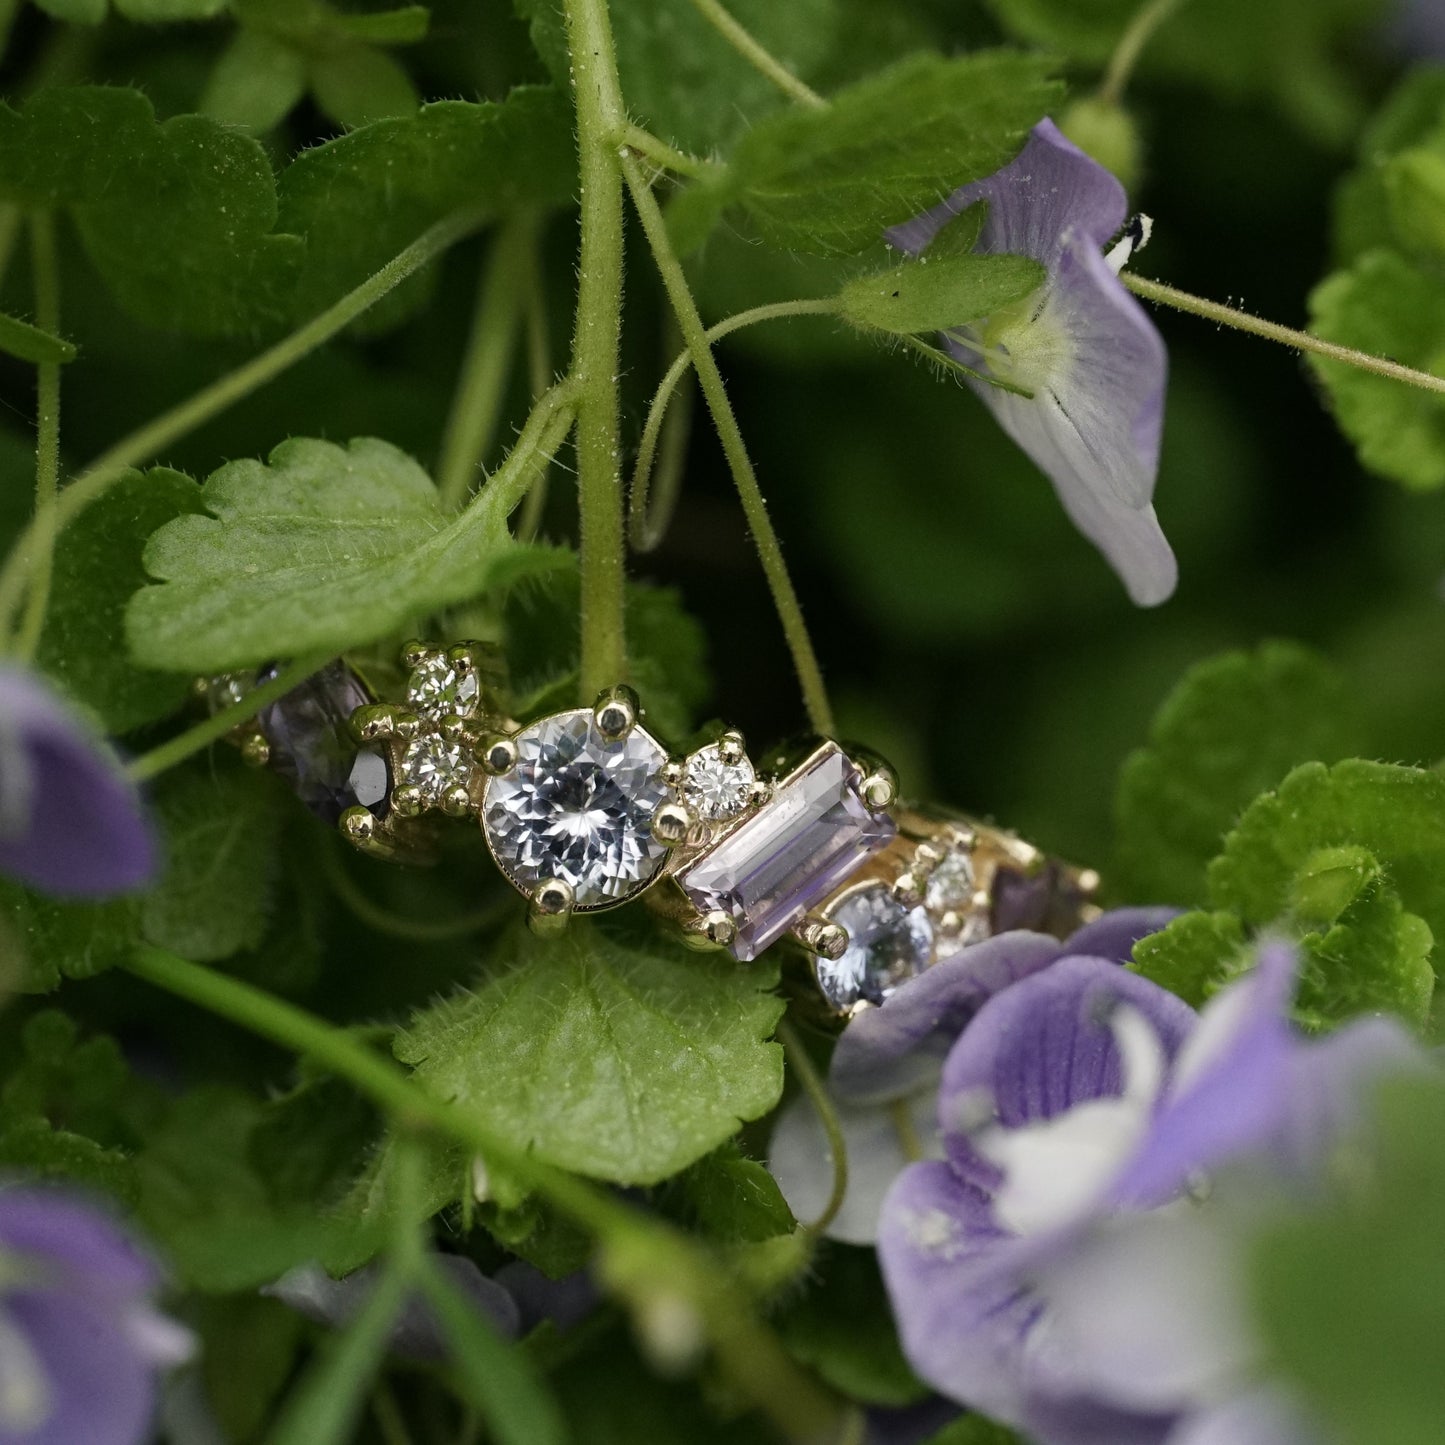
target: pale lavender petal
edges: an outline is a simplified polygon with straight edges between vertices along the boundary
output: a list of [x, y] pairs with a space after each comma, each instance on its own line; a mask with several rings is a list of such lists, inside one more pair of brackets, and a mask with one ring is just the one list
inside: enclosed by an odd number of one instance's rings
[[526, 1261], [512, 1260], [495, 1271], [494, 1279], [515, 1301], [519, 1316], [519, 1332], [524, 1334], [547, 1322], [563, 1333], [579, 1324], [596, 1310], [600, 1300], [598, 1288], [590, 1273], [583, 1269], [554, 1280]]
[[1123, 965], [1131, 960], [1135, 943], [1163, 929], [1182, 912], [1178, 908], [1156, 906], [1113, 909], [1104, 913], [1092, 922], [1081, 927], [1068, 938], [1066, 953], [1072, 955], [1106, 958]]
[[[926, 1158], [943, 1157], [932, 1098], [922, 1092], [887, 1105], [855, 1107], [838, 1102], [836, 1110], [847, 1154], [847, 1185], [843, 1203], [826, 1230], [827, 1236], [850, 1244], [872, 1245], [876, 1239], [883, 1200], [901, 1172], [916, 1158], [900, 1135], [895, 1110], [907, 1111], [908, 1126]], [[834, 1163], [827, 1136], [811, 1102], [800, 1094], [780, 1114], [770, 1146], [769, 1167], [796, 1219], [806, 1222], [819, 1218], [830, 1201], [834, 1179]]]
[[49, 1412], [43, 1422], [33, 1430], [2, 1433], [5, 1445], [137, 1445], [148, 1438], [156, 1397], [155, 1375], [149, 1363], [131, 1347], [122, 1317], [101, 1302], [66, 1291], [20, 1291], [7, 1294], [3, 1305], [10, 1322], [21, 1331], [41, 1365], [48, 1387]]
[[0, 871], [46, 892], [62, 895], [99, 895], [124, 891], [145, 884], [156, 868], [156, 849], [135, 788], [126, 780], [114, 756], [77, 721], [69, 709], [37, 677], [17, 669], [0, 667]]
[[856, 1106], [882, 1103], [934, 1085], [943, 1061], [966, 1024], [992, 995], [1055, 962], [1066, 950], [1056, 939], [1040, 934], [1007, 932], [968, 947], [901, 986], [877, 1008], [867, 1009], [852, 1019], [839, 1040], [830, 1064], [829, 1086], [838, 1099]]
[[1196, 1020], [1195, 1012], [1174, 995], [1104, 958], [1069, 957], [1005, 990], [986, 1003], [947, 1058], [939, 1094], [939, 1116], [950, 1160], [964, 1177], [990, 1189], [1000, 1181], [998, 1169], [976, 1151], [966, 1124], [976, 1114], [978, 1099], [991, 1100], [997, 1122], [1007, 1128], [1049, 1119], [1087, 1101], [1119, 1095], [1123, 1082], [1121, 1056], [1109, 1018], [1122, 1003], [1131, 1006], [1151, 1025], [1168, 1062], [1176, 1056]]
[[27, 1257], [31, 1266], [62, 1289], [77, 1285], [112, 1298], [141, 1297], [160, 1287], [161, 1274], [157, 1264], [114, 1222], [96, 1207], [60, 1190], [17, 1186], [0, 1188], [0, 1251], [19, 1257]]
[[1168, 1437], [1165, 1445], [1323, 1445], [1328, 1437], [1311, 1423], [1304, 1413], [1284, 1391], [1270, 1387], [1261, 1387], [1246, 1394], [1188, 1416]]

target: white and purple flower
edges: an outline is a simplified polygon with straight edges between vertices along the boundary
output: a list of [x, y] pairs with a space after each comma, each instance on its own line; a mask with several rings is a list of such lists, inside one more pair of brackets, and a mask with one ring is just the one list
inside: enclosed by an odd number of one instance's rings
[[156, 848], [136, 790], [126, 779], [114, 757], [34, 673], [0, 665], [0, 872], [47, 893], [64, 896], [92, 896], [122, 892], [145, 884], [156, 869]]
[[1117, 278], [1118, 255], [1103, 249], [1124, 227], [1128, 203], [1120, 181], [1064, 137], [1051, 120], [1042, 121], [1016, 159], [990, 177], [962, 188], [937, 208], [888, 232], [890, 245], [920, 255], [949, 220], [979, 201], [989, 206], [975, 251], [1030, 256], [1046, 268], [1043, 285], [1017, 306], [945, 335], [946, 344], [962, 363], [1033, 393], [1025, 397], [982, 382], [970, 383], [1001, 425], [1050, 479], [1069, 517], [1114, 567], [1136, 604], [1154, 606], [1172, 595], [1178, 567], [1152, 507], [1162, 433], [1167, 357], [1162, 340], [1142, 307]]
[[1289, 1023], [1296, 957], [1285, 945], [1267, 945], [1254, 972], [1219, 995], [1200, 1016], [1168, 992], [1099, 958], [1067, 957], [999, 992], [981, 1007], [947, 1055], [938, 1096], [937, 1124], [944, 1157], [909, 1165], [884, 1201], [877, 1246], [906, 1354], [920, 1375], [946, 1396], [1021, 1428], [1043, 1445], [1306, 1445], [1318, 1438], [1290, 1396], [1262, 1371], [1243, 1282], [1244, 1245], [1254, 1226], [1280, 1204], [1311, 1193], [1349, 1132], [1364, 1084], [1387, 1071], [1426, 1065], [1404, 1030], [1382, 1019], [1362, 1020], [1317, 1043], [1302, 1039]]
[[13, 1445], [138, 1445], [150, 1436], [161, 1370], [188, 1359], [194, 1346], [190, 1333], [156, 1311], [153, 1301], [162, 1281], [157, 1265], [109, 1217], [75, 1196], [49, 1188], [16, 1185], [0, 1188], [0, 1443]]

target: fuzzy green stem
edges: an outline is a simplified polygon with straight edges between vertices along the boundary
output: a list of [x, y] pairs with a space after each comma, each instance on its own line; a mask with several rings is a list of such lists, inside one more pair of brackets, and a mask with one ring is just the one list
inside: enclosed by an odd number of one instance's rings
[[[547, 300], [542, 283], [541, 269], [535, 249], [529, 257], [525, 278], [526, 306], [526, 342], [529, 385], [534, 401], [542, 396], [553, 381]], [[543, 469], [527, 496], [515, 532], [519, 540], [529, 541], [536, 537], [544, 514], [549, 487], [550, 467]]]
[[650, 132], [634, 124], [628, 124], [623, 130], [619, 139], [662, 169], [693, 178], [704, 178], [723, 169], [716, 163], [689, 155], [671, 146]]
[[785, 635], [799, 679], [810, 725], [818, 734], [830, 736], [835, 732], [832, 710], [809, 633], [732, 406], [680, 262], [673, 249], [662, 212], [634, 157], [624, 150], [621, 160], [623, 173], [655, 261], [695, 367], [739, 495]]
[[[39, 362], [37, 373], [36, 503], [29, 548], [31, 584], [26, 608], [13, 649], [21, 661], [32, 661], [43, 633], [51, 583], [57, 529], [56, 507], [60, 467], [59, 448], [61, 368], [58, 361]], [[32, 260], [36, 324], [51, 334], [58, 333], [60, 325], [59, 271], [54, 216], [44, 209], [31, 216]]]
[[580, 686], [585, 700], [624, 679], [626, 672], [624, 538], [618, 386], [623, 254], [623, 202], [615, 137], [628, 124], [619, 86], [607, 0], [564, 0], [575, 96], [581, 193], [579, 275], [571, 375], [579, 389], [576, 443], [579, 506], [580, 638]]
[[599, 1187], [545, 1163], [494, 1134], [477, 1112], [433, 1095], [350, 1032], [252, 986], [156, 948], [141, 945], [126, 963], [132, 974], [303, 1057], [352, 1084], [384, 1109], [400, 1132], [440, 1134], [501, 1167], [551, 1202], [561, 1213], [597, 1237], [611, 1256], [649, 1262], [651, 1268], [632, 1278], [613, 1272], [611, 1279], [634, 1305], [644, 1310], [660, 1285], [680, 1292], [700, 1314], [720, 1365], [734, 1390], [768, 1414], [790, 1440], [816, 1442], [835, 1437], [840, 1418], [837, 1403], [795, 1365], [768, 1328], [759, 1321], [728, 1270], [679, 1231], [625, 1203]]
[[441, 503], [445, 510], [459, 509], [472, 489], [494, 440], [515, 351], [525, 300], [525, 288], [519, 283], [536, 241], [538, 226], [535, 216], [516, 217], [496, 234], [484, 268], [467, 349], [444, 434], [437, 480]]
[[1404, 366], [1391, 360], [1332, 343], [1307, 333], [1257, 318], [1245, 312], [1187, 293], [1169, 285], [1124, 272], [1120, 278], [1130, 290], [1145, 299], [1306, 352], [1425, 390], [1445, 394], [1445, 378]]
[[1118, 106], [1142, 51], [1158, 29], [1180, 5], [1181, 0], [1146, 0], [1125, 29], [1111, 56], [1097, 98], [1109, 105]]
[[135, 782], [147, 781], [202, 751], [257, 715], [263, 708], [293, 689], [331, 661], [329, 653], [302, 659], [284, 668], [273, 678], [251, 690], [237, 702], [135, 759], [128, 765], [127, 774]]
[[[651, 551], [661, 542], [676, 500], [676, 486], [657, 488], [655, 501], [650, 506], [651, 480], [666, 417], [678, 385], [694, 363], [691, 350], [684, 349], [675, 359], [659, 385], [650, 404], [629, 491], [629, 529], [633, 548], [643, 552]], [[705, 339], [710, 344], [738, 330], [761, 322], [798, 316], [836, 314], [837, 302], [831, 300], [801, 300], [766, 304], [738, 313], [706, 330]]]
[[837, 1111], [801, 1039], [791, 1024], [786, 1019], [779, 1025], [778, 1036], [784, 1046], [789, 1067], [794, 1071], [824, 1130], [833, 1166], [832, 1184], [829, 1197], [822, 1212], [815, 1220], [803, 1223], [803, 1228], [814, 1237], [822, 1236], [841, 1210], [848, 1189], [848, 1160], [846, 1143]]
[[[124, 438], [94, 460], [77, 479], [61, 491], [55, 513], [56, 529], [61, 532], [71, 520], [124, 476], [130, 468], [152, 459], [162, 450], [272, 380], [324, 344], [410, 276], [482, 224], [479, 216], [466, 212], [439, 222], [347, 295], [274, 346]], [[0, 573], [0, 633], [8, 629], [30, 574], [29, 552], [35, 529], [34, 523], [22, 534]]]
[[696, 10], [757, 70], [798, 103], [814, 108], [825, 108], [828, 102], [797, 77], [759, 43], [717, 0], [691, 0]]

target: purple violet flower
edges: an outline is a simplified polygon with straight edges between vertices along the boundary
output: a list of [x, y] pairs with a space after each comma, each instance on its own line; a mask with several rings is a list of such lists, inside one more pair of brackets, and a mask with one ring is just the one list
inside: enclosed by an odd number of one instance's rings
[[962, 188], [936, 208], [886, 233], [890, 245], [919, 255], [952, 218], [980, 200], [989, 205], [975, 251], [1027, 255], [1046, 267], [1042, 286], [1017, 306], [945, 335], [948, 348], [961, 362], [1034, 393], [1030, 399], [978, 381], [970, 383], [1007, 433], [1048, 476], [1073, 524], [1102, 551], [1138, 605], [1154, 606], [1172, 595], [1178, 567], [1151, 505], [1158, 467], [1167, 366], [1164, 344], [1143, 308], [1119, 280], [1113, 258], [1102, 249], [1123, 227], [1128, 209], [1124, 189], [1114, 176], [1072, 144], [1047, 118], [1036, 126], [1019, 157], [989, 178]]
[[135, 788], [126, 779], [113, 755], [33, 673], [0, 665], [0, 871], [49, 894], [63, 895], [102, 895], [136, 888], [149, 880], [156, 866], [156, 849]]
[[28, 1186], [0, 1187], [0, 1441], [5, 1445], [136, 1445], [150, 1436], [160, 1370], [188, 1359], [194, 1346], [190, 1333], [154, 1310], [152, 1301], [162, 1281], [157, 1267], [115, 1223], [96, 1208], [60, 1190]]
[[997, 994], [980, 1009], [948, 1055], [937, 1100], [944, 1158], [909, 1165], [884, 1201], [878, 1251], [906, 1353], [920, 1375], [947, 1396], [1019, 1427], [1043, 1445], [1307, 1445], [1318, 1438], [1286, 1392], [1263, 1379], [1241, 1279], [1242, 1243], [1265, 1212], [1317, 1186], [1321, 1167], [1352, 1125], [1362, 1086], [1387, 1070], [1428, 1066], [1404, 1030], [1383, 1018], [1358, 1022], [1317, 1043], [1297, 1036], [1288, 1019], [1296, 960], [1290, 947], [1270, 944], [1252, 973], [1217, 996], [1200, 1016], [1165, 990], [1099, 959], [1069, 957]]
[[[964, 949], [902, 985], [879, 1006], [855, 1015], [841, 1036], [831, 1060], [828, 1083], [843, 1130], [848, 1156], [848, 1186], [843, 1205], [826, 1230], [829, 1236], [852, 1244], [873, 1244], [883, 1198], [912, 1157], [943, 1157], [942, 1139], [935, 1120], [935, 1100], [944, 1062], [966, 1024], [994, 994], [1074, 953], [1122, 964], [1130, 958], [1134, 942], [1163, 928], [1178, 912], [1172, 909], [1137, 908], [1112, 911], [1074, 933], [1066, 944], [1046, 935], [1020, 931], [1000, 934]], [[783, 1110], [773, 1136], [769, 1165], [796, 1217], [807, 1220], [821, 1215], [832, 1189], [833, 1163], [824, 1132], [809, 1101], [800, 1095]]]

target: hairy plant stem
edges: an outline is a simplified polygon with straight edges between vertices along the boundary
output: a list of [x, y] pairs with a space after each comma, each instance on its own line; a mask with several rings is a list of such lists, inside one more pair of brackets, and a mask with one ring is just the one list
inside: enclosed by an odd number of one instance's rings
[[[527, 360], [529, 385], [535, 403], [553, 382], [547, 302], [535, 249], [529, 256], [524, 278], [526, 295], [525, 318]], [[515, 530], [518, 540], [532, 541], [541, 527], [549, 488], [550, 463], [543, 469], [528, 493]]]
[[621, 167], [653, 256], [692, 359], [743, 506], [801, 686], [810, 726], [821, 735], [832, 736], [834, 729], [833, 714], [819, 666], [796, 593], [729, 398], [681, 264], [672, 248], [660, 208], [631, 151], [622, 151]]
[[526, 296], [521, 280], [537, 239], [539, 224], [535, 215], [521, 215], [503, 226], [494, 237], [483, 271], [470, 335], [445, 430], [436, 480], [443, 509], [459, 509], [474, 486], [494, 440], [518, 338]]
[[575, 98], [581, 195], [578, 291], [570, 375], [578, 387], [576, 449], [579, 506], [580, 638], [580, 687], [584, 701], [626, 677], [624, 534], [618, 389], [623, 267], [623, 201], [615, 136], [628, 125], [620, 90], [606, 0], [564, 0]]
[[146, 782], [202, 751], [257, 715], [262, 709], [299, 685], [331, 660], [330, 654], [320, 654], [301, 659], [285, 667], [273, 678], [251, 690], [239, 701], [134, 759], [127, 767], [127, 775], [135, 782]]
[[627, 124], [619, 137], [620, 142], [626, 144], [662, 169], [692, 178], [700, 178], [719, 173], [724, 169], [720, 164], [689, 155], [673, 147], [652, 133], [634, 124]]
[[[43, 633], [52, 575], [57, 524], [56, 507], [60, 464], [59, 451], [61, 364], [56, 361], [40, 362], [37, 368], [37, 394], [35, 512], [27, 554], [30, 559], [31, 584], [26, 609], [15, 640], [14, 653], [22, 661], [32, 661]], [[36, 324], [43, 330], [56, 335], [60, 325], [60, 284], [54, 215], [49, 210], [35, 211], [30, 220]]]
[[[629, 489], [629, 528], [633, 546], [640, 551], [650, 551], [660, 543], [676, 500], [676, 487], [658, 488], [656, 504], [650, 507], [651, 480], [664, 422], [678, 385], [693, 364], [693, 351], [685, 348], [675, 359], [656, 390], [650, 404]], [[837, 303], [830, 299], [769, 303], [740, 312], [709, 328], [704, 334], [708, 345], [738, 330], [762, 322], [799, 316], [836, 314]]]
[[1120, 277], [1126, 287], [1142, 298], [1309, 353], [1425, 390], [1445, 394], [1445, 378], [1404, 366], [1391, 360], [1332, 343], [1307, 333], [1257, 318], [1245, 312], [1125, 271]]
[[1130, 77], [1144, 48], [1159, 28], [1184, 0], [1146, 0], [1131, 20], [1114, 49], [1098, 91], [1098, 99], [1109, 105], [1118, 106], [1121, 102]]
[[816, 1442], [834, 1438], [842, 1419], [839, 1405], [793, 1363], [724, 1266], [681, 1232], [591, 1183], [548, 1164], [497, 1136], [476, 1112], [435, 1096], [353, 1034], [248, 984], [149, 946], [140, 946], [126, 963], [131, 973], [310, 1060], [351, 1083], [387, 1111], [395, 1128], [404, 1133], [442, 1135], [513, 1175], [598, 1239], [602, 1251], [598, 1273], [632, 1306], [645, 1330], [649, 1310], [664, 1292], [695, 1310], [732, 1389], [764, 1411], [790, 1440]]
[[[269, 382], [324, 344], [415, 272], [481, 225], [481, 216], [463, 212], [438, 223], [352, 291], [271, 348], [115, 443], [60, 492], [54, 516], [57, 533], [136, 465], [152, 460], [162, 450]], [[33, 521], [22, 533], [0, 573], [0, 635], [7, 633], [30, 575], [30, 551], [37, 525]]]
[[756, 69], [795, 101], [813, 108], [825, 108], [828, 102], [790, 71], [758, 42], [717, 0], [692, 0], [695, 9]]
[[822, 1236], [842, 1208], [848, 1187], [848, 1161], [846, 1144], [836, 1107], [817, 1071], [812, 1059], [793, 1025], [785, 1019], [779, 1025], [778, 1036], [784, 1047], [789, 1067], [794, 1071], [823, 1128], [832, 1159], [833, 1171], [831, 1190], [823, 1211], [815, 1220], [802, 1222], [803, 1229], [816, 1238]]

